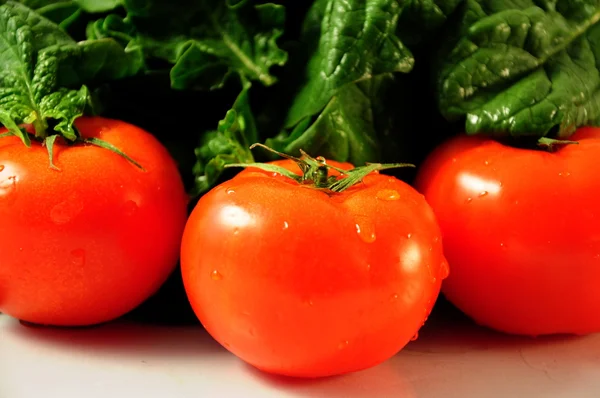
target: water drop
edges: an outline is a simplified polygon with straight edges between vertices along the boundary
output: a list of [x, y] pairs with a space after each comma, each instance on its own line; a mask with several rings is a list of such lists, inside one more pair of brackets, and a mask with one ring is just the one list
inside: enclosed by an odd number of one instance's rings
[[370, 265], [372, 264], [367, 264], [367, 270], [370, 271], [372, 266]]
[[126, 216], [131, 216], [137, 212], [138, 208], [138, 206], [136, 202], [132, 200], [127, 200], [123, 206], [123, 209]]
[[223, 278], [222, 274], [220, 274], [218, 270], [217, 271], [216, 269], [211, 272], [211, 279], [217, 281], [222, 280]]
[[445, 260], [441, 263], [440, 270], [441, 274], [440, 275], [441, 279], [446, 279], [449, 275], [449, 273], [450, 271], [448, 262]]
[[412, 337], [410, 341], [416, 341], [419, 337], [419, 335], [417, 331], [413, 337]]
[[239, 235], [239, 230], [238, 228], [234, 228], [233, 231], [233, 235]]
[[478, 196], [479, 197], [483, 197], [488, 195], [488, 191], [483, 191], [479, 193]]
[[386, 201], [395, 201], [400, 199], [400, 195], [396, 190], [388, 189], [384, 189], [379, 191], [376, 193], [376, 198]]
[[22, 252], [24, 250], [23, 247], [20, 247], [19, 250], [20, 251]]
[[283, 226], [283, 228], [281, 229], [285, 230], [289, 228], [289, 223], [286, 221], [284, 221]]
[[490, 166], [488, 165], [490, 164], [488, 160], [486, 160], [485, 162], [484, 160], [484, 165], [486, 166]]
[[4, 170], [5, 166], [4, 165], [0, 165], [0, 172], [2, 172]]
[[412, 235], [413, 234], [409, 233], [407, 235], [407, 239], [411, 239]]
[[226, 194], [230, 195], [235, 193], [235, 192], [234, 188], [227, 188], [226, 190]]
[[432, 278], [432, 282], [434, 285], [437, 281], [437, 278], [435, 277]]
[[349, 341], [347, 340], [340, 342], [338, 346], [338, 350], [339, 349], [341, 350], [345, 348], [349, 345]]
[[362, 240], [367, 243], [373, 243], [376, 239], [375, 231], [373, 223], [367, 218], [359, 219], [355, 225], [357, 233]]
[[0, 200], [10, 200], [11, 202], [16, 199], [16, 195], [18, 178], [15, 176], [10, 176], [4, 180], [0, 180]]
[[465, 200], [465, 204], [466, 202], [467, 204], [472, 202], [473, 199], [470, 197], [469, 197]]
[[393, 301], [397, 300], [399, 296], [397, 293], [395, 293], [391, 296], [390, 300]]
[[58, 225], [66, 224], [79, 214], [83, 209], [83, 202], [76, 196], [72, 195], [64, 201], [57, 204], [51, 209], [50, 217], [53, 222]]
[[81, 266], [85, 265], [85, 250], [83, 249], [76, 249], [72, 251], [71, 250], [72, 260], [73, 264], [77, 266]]

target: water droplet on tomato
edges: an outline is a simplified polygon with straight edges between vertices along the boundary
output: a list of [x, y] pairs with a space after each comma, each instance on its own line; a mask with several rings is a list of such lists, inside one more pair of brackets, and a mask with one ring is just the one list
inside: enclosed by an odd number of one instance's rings
[[76, 266], [81, 266], [85, 265], [85, 250], [83, 249], [76, 249], [72, 251], [71, 250], [72, 259], [72, 263]]
[[391, 296], [390, 300], [392, 301], [396, 301], [398, 299], [399, 295], [396, 293], [395, 293]]
[[222, 280], [223, 278], [222, 274], [217, 270], [216, 269], [211, 272], [211, 279], [217, 281]]
[[79, 214], [83, 209], [83, 203], [76, 195], [72, 195], [65, 200], [55, 205], [51, 210], [50, 217], [53, 222], [58, 225], [66, 224]]
[[2, 172], [4, 170], [5, 166], [4, 165], [0, 165], [0, 172]]
[[17, 186], [18, 178], [15, 176], [10, 176], [4, 179], [0, 179], [0, 200], [7, 201], [11, 203], [16, 199]]
[[465, 204], [466, 202], [467, 204], [472, 202], [473, 199], [470, 197], [469, 197], [465, 200]]
[[338, 344], [338, 349], [343, 350], [341, 349], [345, 349], [349, 344], [349, 341], [347, 340], [343, 341]]
[[234, 228], [233, 231], [233, 235], [239, 235], [239, 230], [238, 228]]
[[235, 193], [235, 189], [233, 188], [227, 188], [226, 190], [226, 194], [230, 195]]
[[370, 265], [372, 264], [367, 264], [367, 270], [370, 271], [372, 266]]
[[385, 189], [378, 191], [376, 194], [376, 198], [386, 201], [395, 201], [400, 199], [400, 195], [396, 190], [390, 189]]
[[23, 247], [20, 247], [19, 250], [20, 251], [22, 252], [24, 250]]
[[410, 341], [416, 341], [419, 337], [419, 335], [417, 331], [413, 337], [412, 337]]
[[440, 278], [442, 279], [446, 279], [449, 275], [449, 273], [450, 271], [448, 262], [445, 260], [443, 260], [440, 267]]
[[432, 278], [432, 282], [434, 285], [437, 281], [437, 278], [435, 277]]
[[408, 233], [407, 236], [408, 239], [411, 239], [412, 235], [411, 233]]
[[490, 163], [487, 159], [485, 162], [484, 160], [484, 165], [487, 166], [489, 166]]
[[488, 191], [483, 191], [479, 193], [478, 196], [479, 197], [483, 197], [488, 195]]
[[283, 228], [281, 229], [285, 230], [289, 228], [289, 223], [286, 221], [284, 221], [283, 226]]
[[138, 210], [138, 206], [136, 202], [132, 200], [127, 200], [123, 206], [123, 209], [126, 216], [130, 216], [134, 215], [137, 211]]
[[369, 221], [367, 221], [362, 223], [358, 223], [355, 225], [357, 233], [362, 240], [367, 243], [371, 243], [375, 241], [376, 237], [373, 224]]

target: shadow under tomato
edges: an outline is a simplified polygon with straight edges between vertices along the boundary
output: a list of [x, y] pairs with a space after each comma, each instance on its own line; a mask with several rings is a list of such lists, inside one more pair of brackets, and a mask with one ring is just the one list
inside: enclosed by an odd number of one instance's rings
[[109, 323], [93, 327], [80, 328], [31, 327], [22, 324], [15, 320], [2, 331], [8, 338], [41, 344], [54, 348], [86, 355], [92, 354], [102, 356], [129, 356], [134, 355], [143, 356], [179, 358], [218, 353], [225, 351], [201, 326], [171, 327], [156, 326], [148, 327], [134, 323], [120, 322]]

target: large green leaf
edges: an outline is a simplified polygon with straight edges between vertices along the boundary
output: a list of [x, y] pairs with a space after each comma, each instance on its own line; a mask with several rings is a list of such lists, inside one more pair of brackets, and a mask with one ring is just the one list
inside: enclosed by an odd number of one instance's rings
[[454, 16], [448, 29], [447, 39], [441, 46], [436, 72], [437, 94], [440, 111], [450, 120], [466, 116], [466, 129], [468, 133], [484, 133], [543, 136], [551, 134], [566, 138], [578, 126], [597, 123], [600, 119], [600, 75], [598, 71], [598, 41], [600, 34], [597, 24], [600, 17], [600, 2], [596, 0], [569, 1], [565, 0], [546, 1], [518, 0], [504, 2], [489, 0], [476, 1], [468, 0]]
[[286, 127], [291, 128], [304, 119], [317, 114], [326, 106], [341, 88], [347, 84], [368, 79], [379, 74], [395, 72], [408, 72], [412, 69], [414, 60], [410, 52], [402, 43], [395, 33], [404, 2], [397, 0], [329, 0], [317, 2], [311, 12], [305, 30], [310, 33], [309, 39], [316, 36], [314, 30], [314, 21], [318, 19], [317, 15], [323, 12], [318, 46], [309, 63], [306, 73], [307, 80], [299, 92], [292, 105], [287, 117]]

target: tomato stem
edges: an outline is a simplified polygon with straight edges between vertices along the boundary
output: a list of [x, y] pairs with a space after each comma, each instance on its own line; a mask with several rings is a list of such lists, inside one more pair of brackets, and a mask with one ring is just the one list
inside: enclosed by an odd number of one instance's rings
[[[362, 181], [364, 177], [374, 172], [388, 169], [404, 167], [415, 167], [414, 165], [405, 163], [384, 164], [374, 163], [369, 163], [365, 165], [348, 170], [343, 169], [327, 164], [325, 159], [322, 157], [313, 158], [304, 151], [300, 150], [302, 156], [299, 158], [279, 152], [265, 145], [256, 143], [249, 148], [260, 147], [295, 162], [303, 173], [300, 175], [292, 172], [285, 168], [272, 164], [262, 163], [249, 163], [229, 164], [224, 166], [225, 168], [236, 167], [252, 167], [264, 170], [270, 172], [275, 172], [292, 179], [298, 183], [311, 186], [317, 189], [329, 191], [333, 193], [339, 193]], [[335, 176], [329, 174], [330, 169], [337, 171], [341, 175]]]

